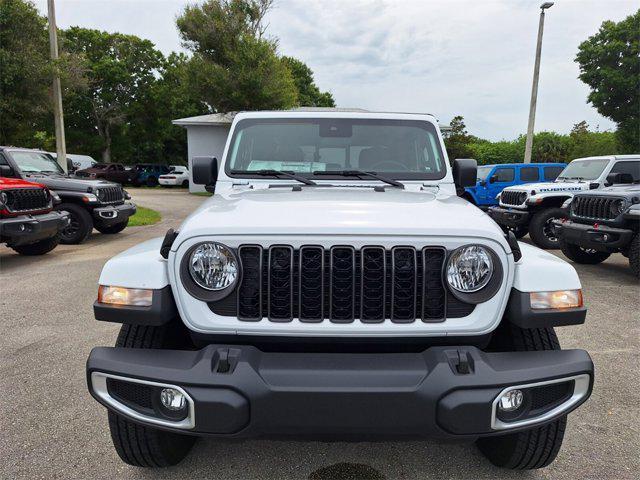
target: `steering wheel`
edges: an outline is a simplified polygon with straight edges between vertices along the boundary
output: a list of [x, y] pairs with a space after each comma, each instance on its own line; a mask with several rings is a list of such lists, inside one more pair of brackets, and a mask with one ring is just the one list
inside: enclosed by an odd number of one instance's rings
[[[407, 171], [410, 169], [404, 164], [399, 162], [388, 160], [386, 160], [372, 165], [372, 169], [378, 173], [378, 169], [384, 166], [390, 166], [391, 168], [385, 171]], [[383, 167], [383, 173], [385, 170]]]

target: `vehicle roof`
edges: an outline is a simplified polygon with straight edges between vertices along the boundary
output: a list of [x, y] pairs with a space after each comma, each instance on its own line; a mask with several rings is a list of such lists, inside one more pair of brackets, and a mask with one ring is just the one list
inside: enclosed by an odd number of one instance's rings
[[290, 111], [262, 111], [244, 112], [238, 113], [235, 117], [234, 122], [244, 119], [288, 118], [326, 118], [377, 119], [404, 120], [412, 120], [427, 121], [437, 125], [437, 119], [431, 114], [416, 113], [372, 112], [364, 110], [348, 109], [323, 109], [319, 108], [313, 109], [309, 109]]
[[584, 157], [575, 159], [572, 161], [583, 160], [623, 160], [621, 161], [630, 160], [640, 160], [640, 154], [627, 154], [623, 155], [610, 155], [600, 156]]
[[561, 162], [534, 162], [529, 164], [521, 163], [510, 163], [498, 164], [478, 165], [478, 168], [486, 167], [507, 166], [511, 166], [516, 167], [521, 166], [525, 167], [538, 166], [566, 166], [566, 164]]

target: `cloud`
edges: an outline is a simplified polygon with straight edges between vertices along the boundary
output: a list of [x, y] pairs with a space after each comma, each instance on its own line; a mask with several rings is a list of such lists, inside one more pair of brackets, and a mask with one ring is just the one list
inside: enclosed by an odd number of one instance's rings
[[[276, 6], [268, 17], [270, 35], [279, 37], [279, 52], [301, 59], [310, 66], [321, 89], [332, 91], [339, 106], [392, 111], [430, 112], [447, 122], [456, 114], [464, 115], [470, 132], [489, 139], [512, 139], [526, 130], [540, 1], [406, 0], [276, 0]], [[583, 120], [602, 129], [611, 129], [615, 126], [586, 103], [588, 88], [577, 79], [579, 72], [573, 60], [580, 42], [597, 31], [603, 20], [619, 21], [637, 10], [637, 3], [631, 0], [585, 1], [560, 0], [548, 11], [545, 26], [536, 129], [568, 132], [573, 124]], [[188, 2], [183, 0], [56, 0], [58, 23], [63, 27], [75, 25], [134, 34], [151, 40], [165, 53], [181, 48], [174, 19]], [[45, 13], [47, 0], [37, 0], [36, 4]]]

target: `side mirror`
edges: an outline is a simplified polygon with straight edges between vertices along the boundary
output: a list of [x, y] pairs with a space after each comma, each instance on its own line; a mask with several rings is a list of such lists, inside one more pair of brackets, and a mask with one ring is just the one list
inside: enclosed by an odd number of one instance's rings
[[8, 165], [0, 165], [0, 177], [13, 177], [14, 173], [12, 168]]
[[486, 181], [484, 180], [480, 180], [479, 183], [480, 186], [485, 187], [486, 185]]
[[618, 184], [633, 184], [633, 176], [628, 173], [609, 173], [606, 178], [607, 186]]
[[455, 159], [452, 166], [453, 179], [457, 190], [462, 191], [466, 187], [471, 187], [475, 185], [477, 180], [477, 161], [474, 159]]
[[211, 193], [215, 193], [215, 186], [218, 176], [218, 160], [214, 157], [193, 157], [192, 162], [192, 175], [193, 183], [199, 185], [204, 185], [206, 190]]
[[497, 174], [492, 175], [489, 179], [490, 184], [491, 183], [495, 183], [498, 179], [498, 178]]

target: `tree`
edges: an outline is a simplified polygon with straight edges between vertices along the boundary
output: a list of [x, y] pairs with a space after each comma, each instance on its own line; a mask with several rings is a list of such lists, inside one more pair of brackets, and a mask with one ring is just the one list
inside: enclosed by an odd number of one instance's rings
[[312, 70], [303, 62], [292, 57], [283, 56], [282, 60], [289, 69], [293, 77], [298, 94], [298, 105], [312, 107], [335, 107], [335, 102], [330, 92], [321, 92], [318, 86], [315, 84]]
[[578, 52], [575, 59], [580, 68], [579, 78], [592, 89], [587, 99], [602, 115], [611, 119], [618, 125], [618, 138], [623, 151], [631, 153], [640, 151], [640, 60], [640, 9], [636, 13], [619, 22], [604, 21], [598, 32], [579, 45]]
[[49, 91], [51, 83], [51, 66], [49, 60], [48, 40], [46, 28], [46, 19], [40, 16], [32, 3], [22, 0], [0, 0], [0, 144], [10, 144], [24, 146], [37, 146], [40, 141], [34, 134], [43, 128], [43, 124], [47, 121], [50, 110], [50, 103]]
[[615, 132], [606, 132], [590, 131], [589, 126], [586, 121], [582, 121], [574, 125], [569, 136], [570, 142], [570, 148], [568, 156], [569, 160], [583, 157], [614, 154], [619, 153]]
[[474, 138], [468, 134], [463, 116], [458, 115], [453, 118], [450, 123], [450, 130], [445, 130], [443, 135], [448, 155], [450, 159], [463, 158], [471, 158], [473, 155], [470, 145]]
[[264, 37], [265, 28], [263, 19], [273, 0], [208, 0], [202, 4], [187, 6], [176, 21], [184, 46], [193, 52], [193, 60], [190, 65], [191, 83], [208, 105], [216, 111], [223, 111], [291, 108], [297, 104], [297, 90], [290, 70], [277, 54], [277, 42]]
[[119, 130], [130, 118], [132, 111], [137, 104], [147, 101], [152, 95], [151, 90], [157, 81], [157, 77], [164, 60], [162, 54], [156, 50], [152, 42], [134, 36], [75, 27], [61, 32], [61, 45], [64, 50], [75, 55], [81, 60], [86, 83], [84, 88], [66, 94], [64, 99], [65, 119], [67, 126], [69, 143], [81, 151], [100, 151], [103, 161], [110, 162], [112, 158], [112, 147], [115, 143], [121, 150], [127, 143], [113, 142], [114, 137], [123, 134]]

